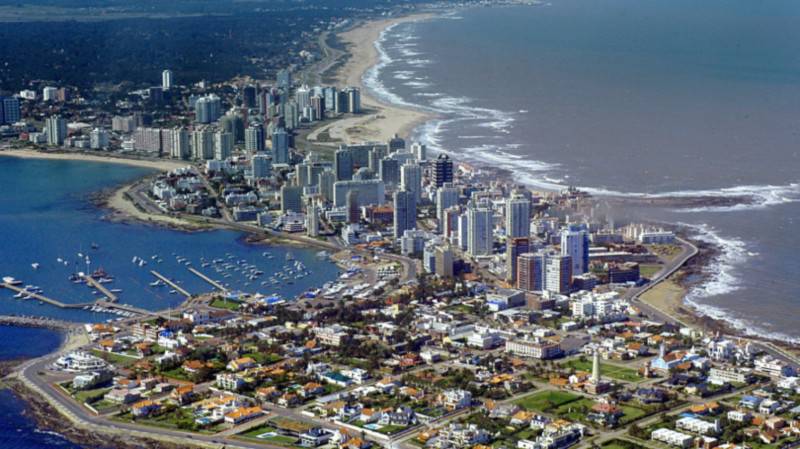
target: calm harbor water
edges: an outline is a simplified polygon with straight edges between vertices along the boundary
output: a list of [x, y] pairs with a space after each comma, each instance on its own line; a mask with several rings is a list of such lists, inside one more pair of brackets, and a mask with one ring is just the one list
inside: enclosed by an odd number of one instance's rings
[[[87, 286], [71, 282], [68, 277], [76, 271], [92, 271], [101, 267], [115, 279], [106, 288], [121, 289], [120, 302], [156, 311], [180, 304], [183, 298], [170, 292], [168, 287], [150, 285], [155, 279], [149, 270], [155, 270], [176, 281], [191, 293], [208, 292], [212, 287], [188, 271], [187, 263], [214, 279], [230, 284], [230, 288], [291, 298], [337, 277], [339, 270], [332, 262], [317, 256], [317, 250], [245, 243], [240, 233], [222, 230], [190, 233], [141, 224], [112, 222], [104, 219], [105, 211], [93, 205], [89, 196], [94, 192], [130, 181], [146, 174], [147, 170], [118, 165], [69, 161], [27, 160], [0, 156], [0, 276], [12, 276], [28, 284], [41, 287], [44, 295], [69, 303], [87, 302], [97, 298]], [[33, 421], [23, 415], [24, 403], [7, 390], [0, 390], [0, 447], [26, 449], [79, 448], [57, 434], [38, 430]], [[0, 360], [39, 356], [54, 351], [60, 343], [60, 334], [50, 330], [0, 326]], [[62, 309], [36, 301], [14, 298], [14, 293], [1, 289], [0, 294], [0, 314], [37, 315], [84, 322], [108, 320], [118, 316], [79, 309]], [[272, 284], [267, 279], [295, 261], [303, 262], [309, 274], [305, 277]], [[264, 272], [257, 280], [248, 279], [240, 267], [246, 263]], [[204, 261], [223, 258], [230, 268], [223, 268], [221, 264], [203, 267]], [[134, 257], [146, 260], [146, 266], [132, 263]]]
[[365, 75], [365, 83], [382, 99], [435, 112], [439, 118], [416, 129], [415, 135], [432, 149], [454, 153], [460, 160], [504, 168], [535, 188], [558, 189], [574, 184], [599, 195], [705, 197], [753, 196], [754, 204], [722, 208], [618, 210], [620, 216], [686, 223], [700, 238], [719, 245], [723, 253], [708, 270], [709, 281], [690, 292], [688, 300], [704, 313], [727, 320], [751, 332], [789, 339], [800, 339], [795, 317], [800, 316], [799, 240], [793, 232], [800, 214], [800, 58], [800, 4], [789, 0], [640, 1], [636, 0], [555, 0], [542, 5], [470, 9], [436, 19], [398, 25], [386, 31], [379, 45], [383, 59]]
[[[339, 268], [310, 249], [245, 243], [240, 233], [222, 230], [189, 233], [136, 223], [111, 222], [102, 218], [106, 212], [91, 203], [89, 194], [146, 175], [146, 170], [116, 165], [67, 161], [26, 160], [13, 158], [0, 158], [0, 190], [8, 193], [0, 197], [0, 276], [14, 276], [25, 284], [41, 287], [44, 295], [68, 303], [90, 302], [98, 297], [84, 284], [76, 284], [69, 280], [71, 274], [79, 271], [88, 272], [101, 268], [115, 279], [105, 287], [120, 290], [119, 302], [152, 310], [165, 309], [178, 304], [184, 299], [166, 286], [150, 286], [156, 279], [149, 271], [154, 270], [178, 282], [184, 289], [194, 294], [211, 291], [212, 287], [187, 269], [191, 266], [214, 279], [229, 284], [232, 289], [293, 298], [312, 287], [318, 287], [337, 276]], [[97, 321], [116, 316], [79, 309], [61, 309], [35, 301], [15, 298], [13, 292], [0, 289], [0, 314], [40, 315], [79, 321]], [[268, 278], [296, 259], [307, 267], [308, 276], [290, 281], [270, 283]], [[245, 263], [265, 273], [257, 279], [249, 279], [242, 268]], [[208, 265], [215, 259], [223, 259], [229, 268]]]

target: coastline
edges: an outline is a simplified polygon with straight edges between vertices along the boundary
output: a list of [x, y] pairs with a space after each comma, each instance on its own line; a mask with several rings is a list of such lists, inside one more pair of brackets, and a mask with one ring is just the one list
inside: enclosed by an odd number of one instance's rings
[[316, 129], [308, 135], [308, 140], [323, 143], [321, 136], [326, 135], [329, 140], [338, 143], [355, 143], [367, 141], [386, 141], [396, 135], [406, 139], [413, 129], [433, 118], [432, 114], [416, 109], [390, 104], [379, 99], [362, 80], [369, 70], [379, 64], [381, 55], [376, 47], [383, 33], [388, 29], [399, 24], [432, 18], [438, 15], [429, 11], [391, 18], [366, 21], [336, 35], [345, 47], [346, 61], [331, 75], [338, 85], [359, 87], [361, 94], [361, 104], [365, 113], [337, 120], [330, 124]]
[[[677, 322], [685, 323], [693, 327], [713, 332], [719, 331], [734, 336], [768, 342], [790, 350], [793, 342], [737, 326], [723, 319], [705, 312], [687, 300], [696, 285], [709, 281], [712, 275], [706, 269], [716, 262], [725, 249], [692, 236], [691, 242], [702, 250], [685, 263], [681, 270], [661, 282], [648, 299], [653, 302], [650, 306]], [[391, 19], [368, 21], [338, 35], [345, 45], [349, 57], [334, 77], [347, 85], [356, 85], [362, 89], [362, 103], [372, 105], [387, 116], [387, 121], [392, 121], [395, 111], [410, 111], [416, 113], [413, 120], [403, 122], [401, 114], [395, 131], [404, 138], [417, 127], [437, 117], [433, 114], [391, 103], [374, 95], [364, 83], [364, 79], [374, 67], [380, 64], [380, 54], [376, 48], [384, 31], [399, 23], [436, 17], [436, 13], [422, 13]], [[703, 192], [698, 196], [660, 195], [624, 195], [613, 192], [598, 193], [597, 197], [620, 204], [639, 206], [643, 205], [689, 209], [704, 207], [728, 209], [743, 206], [753, 206], [759, 203], [759, 197], [735, 192], [719, 196]], [[370, 121], [369, 116], [343, 120], [315, 130], [314, 136], [326, 131], [330, 138], [338, 138], [345, 142], [371, 140], [371, 136], [391, 137], [392, 133], [382, 129], [380, 120]], [[467, 162], [488, 178], [515, 179], [514, 171], [484, 161], [479, 164]], [[349, 132], [349, 127], [368, 130], [362, 134]]]
[[163, 171], [167, 171], [187, 166], [188, 162], [163, 159], [138, 159], [121, 157], [116, 155], [90, 152], [70, 152], [58, 150], [46, 151], [41, 151], [30, 149], [6, 149], [0, 151], [0, 157], [12, 157], [24, 159], [63, 160], [108, 163], [124, 165], [136, 167], [153, 169]]

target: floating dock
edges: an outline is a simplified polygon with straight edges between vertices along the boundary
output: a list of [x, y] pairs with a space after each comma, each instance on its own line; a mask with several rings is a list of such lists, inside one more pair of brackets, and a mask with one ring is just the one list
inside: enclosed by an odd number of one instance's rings
[[195, 269], [190, 267], [188, 270], [205, 281], [211, 285], [215, 288], [223, 292], [227, 292], [229, 290], [219, 283], [213, 280], [204, 274]]
[[111, 292], [104, 286], [96, 280], [90, 275], [84, 275], [83, 279], [93, 287], [99, 291], [111, 302], [116, 302], [118, 298], [115, 294]]
[[161, 274], [151, 269], [150, 273], [163, 282], [169, 286], [183, 295], [188, 298], [192, 296], [189, 292]]
[[23, 288], [7, 283], [2, 283], [0, 286], [16, 292], [24, 294], [27, 297], [22, 299], [33, 299], [56, 306], [62, 308], [82, 308], [86, 306], [90, 306], [94, 304], [94, 302], [74, 304], [67, 304], [52, 298], [50, 298], [41, 294], [28, 291]]

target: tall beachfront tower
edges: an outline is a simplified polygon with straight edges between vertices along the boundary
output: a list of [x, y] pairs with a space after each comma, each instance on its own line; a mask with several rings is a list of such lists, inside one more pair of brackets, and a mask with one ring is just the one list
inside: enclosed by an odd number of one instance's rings
[[585, 224], [569, 224], [566, 228], [561, 231], [561, 254], [564, 256], [570, 256], [572, 260], [572, 275], [579, 275], [584, 273], [588, 270], [589, 262], [589, 233]]
[[593, 356], [593, 363], [591, 381], [592, 384], [597, 385], [600, 381], [601, 377], [600, 364], [599, 355], [599, 351], [595, 349]]
[[530, 235], [530, 201], [524, 196], [516, 194], [507, 199], [505, 207], [505, 217], [506, 235], [508, 239], [527, 237]]
[[173, 85], [173, 73], [170, 69], [166, 69], [162, 71], [162, 89], [165, 91], [170, 89]]

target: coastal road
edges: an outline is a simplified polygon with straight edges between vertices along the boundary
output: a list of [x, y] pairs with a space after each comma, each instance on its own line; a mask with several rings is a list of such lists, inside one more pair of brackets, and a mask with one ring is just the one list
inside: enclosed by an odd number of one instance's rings
[[692, 243], [682, 238], [675, 237], [681, 244], [682, 249], [681, 253], [670, 261], [666, 263], [653, 279], [647, 284], [641, 287], [631, 289], [622, 297], [635, 304], [647, 314], [647, 315], [665, 322], [689, 326], [676, 317], [670, 315], [640, 300], [641, 296], [674, 274], [692, 258], [699, 253], [699, 249]]
[[18, 367], [15, 374], [27, 387], [37, 393], [76, 426], [89, 431], [101, 433], [108, 433], [122, 437], [132, 436], [137, 438], [166, 441], [180, 445], [188, 445], [212, 448], [273, 449], [285, 449], [285, 447], [269, 444], [265, 442], [252, 443], [237, 439], [228, 438], [218, 435], [207, 435], [123, 422], [113, 421], [105, 417], [96, 415], [69, 397], [62, 391], [38, 374], [45, 371], [62, 352], [31, 360]]

